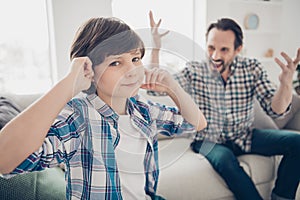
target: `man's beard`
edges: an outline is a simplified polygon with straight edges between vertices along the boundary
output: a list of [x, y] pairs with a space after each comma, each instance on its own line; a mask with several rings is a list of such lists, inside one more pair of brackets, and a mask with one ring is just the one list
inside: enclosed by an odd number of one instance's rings
[[[209, 58], [209, 61], [213, 68], [213, 69], [218, 70], [220, 74], [222, 74], [228, 69], [232, 62], [232, 61], [225, 63], [224, 60], [220, 59], [218, 60], [214, 60], [211, 58]], [[219, 71], [218, 68], [220, 65], [221, 67], [221, 68]], [[215, 64], [215, 63], [219, 63], [220, 64]]]

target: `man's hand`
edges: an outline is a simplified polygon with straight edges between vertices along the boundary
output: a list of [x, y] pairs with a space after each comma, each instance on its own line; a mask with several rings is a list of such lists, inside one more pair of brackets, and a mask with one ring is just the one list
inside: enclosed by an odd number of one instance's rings
[[300, 58], [300, 47], [297, 52], [297, 56], [294, 60], [289, 57], [286, 53], [282, 52], [281, 55], [284, 58], [287, 63], [286, 65], [277, 58], [275, 58], [275, 62], [281, 67], [282, 71], [279, 77], [279, 82], [280, 80], [281, 85], [287, 86], [291, 86], [293, 78], [294, 73], [296, 70], [298, 62], [299, 64]]
[[160, 18], [159, 21], [156, 23], [154, 20], [152, 11], [150, 11], [149, 14], [150, 24], [152, 36], [154, 48], [159, 49], [161, 48], [161, 38], [168, 34], [169, 32], [170, 31], [165, 31], [165, 32], [160, 34], [158, 31], [158, 29], [160, 25], [162, 20]]
[[284, 113], [290, 104], [292, 100], [293, 91], [292, 90], [292, 84], [294, 72], [296, 71], [297, 64], [299, 63], [300, 59], [300, 47], [297, 52], [297, 57], [293, 60], [285, 53], [283, 52], [281, 53], [282, 57], [286, 60], [287, 64], [285, 64], [278, 59], [279, 58], [275, 58], [276, 63], [281, 67], [282, 71], [280, 75], [279, 76], [280, 85], [275, 94], [272, 101], [272, 110], [277, 113], [280, 114]]

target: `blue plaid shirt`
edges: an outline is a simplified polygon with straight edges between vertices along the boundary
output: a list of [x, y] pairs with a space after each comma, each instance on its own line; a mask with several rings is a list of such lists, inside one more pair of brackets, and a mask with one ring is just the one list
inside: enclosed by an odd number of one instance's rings
[[[66, 199], [122, 199], [120, 181], [118, 169], [114, 151], [118, 144], [120, 137], [118, 129], [118, 120], [119, 116], [106, 104], [97, 96], [95, 94], [82, 97], [73, 98], [66, 106], [59, 115], [51, 127], [43, 144], [38, 151], [32, 154], [11, 173], [16, 174], [31, 171], [41, 170], [58, 164], [64, 162], [66, 167]], [[146, 101], [138, 96], [130, 98], [127, 102], [127, 112], [130, 116], [132, 124], [137, 130], [147, 138], [147, 145], [144, 156], [144, 165], [146, 181], [145, 186], [145, 193], [151, 196], [155, 195], [158, 181], [159, 170], [158, 163], [158, 155], [157, 132], [167, 135], [179, 134], [185, 131], [194, 131], [194, 127], [182, 118], [177, 109]]]
[[206, 62], [189, 62], [183, 70], [175, 75], [176, 79], [185, 90], [191, 95], [206, 117], [208, 124], [206, 128], [198, 132], [195, 136], [195, 141], [207, 141], [217, 143], [224, 143], [229, 140], [234, 142], [243, 150], [247, 152], [251, 151], [251, 144], [254, 116], [254, 98], [256, 98], [266, 113], [274, 118], [281, 116], [272, 111], [271, 105], [272, 99], [276, 90], [276, 86], [270, 81], [266, 72], [262, 65], [255, 59], [253, 59], [237, 56], [230, 67], [230, 73], [227, 81], [224, 82], [219, 73], [211, 69]]

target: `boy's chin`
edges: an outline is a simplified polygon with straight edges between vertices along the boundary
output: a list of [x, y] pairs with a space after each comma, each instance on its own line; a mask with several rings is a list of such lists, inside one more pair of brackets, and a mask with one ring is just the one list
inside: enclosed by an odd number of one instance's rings
[[121, 94], [115, 96], [115, 97], [122, 98], [129, 98], [133, 97], [137, 95], [139, 91], [139, 88], [136, 89], [131, 91], [128, 91]]
[[132, 97], [137, 95], [139, 90], [139, 88], [136, 88], [136, 89], [132, 91], [129, 97]]

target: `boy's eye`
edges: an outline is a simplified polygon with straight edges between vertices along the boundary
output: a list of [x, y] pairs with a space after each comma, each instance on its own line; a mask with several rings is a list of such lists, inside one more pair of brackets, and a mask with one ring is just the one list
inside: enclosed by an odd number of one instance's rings
[[116, 61], [114, 62], [113, 62], [108, 66], [117, 66], [121, 63], [117, 61]]
[[141, 59], [138, 57], [136, 57], [132, 59], [133, 62], [137, 62]]

